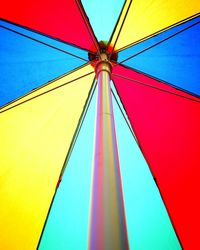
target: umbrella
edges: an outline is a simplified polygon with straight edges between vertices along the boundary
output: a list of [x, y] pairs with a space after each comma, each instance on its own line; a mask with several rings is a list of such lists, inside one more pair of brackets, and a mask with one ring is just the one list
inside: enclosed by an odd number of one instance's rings
[[1, 7], [0, 31], [1, 35], [1, 69], [0, 131], [1, 137], [0, 163], [1, 167], [0, 210], [1, 235], [0, 242], [3, 249], [97, 249], [198, 249], [199, 206], [198, 195], [200, 134], [199, 130], [200, 104], [199, 72], [200, 58], [199, 42], [200, 4], [196, 1], [165, 1], [161, 0], [149, 1], [97, 1], [90, 3], [84, 0], [35, 1], [27, 2], [21, 0], [6, 2]]

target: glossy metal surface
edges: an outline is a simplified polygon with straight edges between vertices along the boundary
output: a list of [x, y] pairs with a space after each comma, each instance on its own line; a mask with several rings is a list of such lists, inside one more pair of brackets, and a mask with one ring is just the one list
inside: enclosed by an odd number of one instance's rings
[[114, 118], [112, 101], [110, 83], [111, 64], [107, 61], [107, 57], [104, 53], [101, 57], [101, 61], [96, 66], [96, 72], [98, 80], [98, 98], [97, 103], [96, 126], [96, 133], [95, 148], [93, 168], [93, 181], [92, 190], [91, 213], [90, 230], [89, 249], [129, 249], [127, 233], [124, 207], [122, 187], [119, 161], [116, 137]]

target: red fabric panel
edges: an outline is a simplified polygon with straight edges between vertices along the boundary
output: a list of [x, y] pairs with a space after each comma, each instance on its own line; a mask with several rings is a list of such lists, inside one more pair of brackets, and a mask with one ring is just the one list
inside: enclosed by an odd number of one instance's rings
[[[112, 76], [114, 82], [120, 97], [124, 105], [132, 126], [135, 132], [142, 150], [149, 165], [156, 179], [164, 201], [181, 242], [185, 250], [197, 249], [199, 245], [200, 206], [199, 198], [200, 188], [200, 103], [193, 101], [148, 87], [142, 85], [126, 79], [123, 79], [117, 76]], [[195, 100], [200, 101], [200, 99], [191, 96], [175, 89], [167, 85], [150, 78], [142, 74], [137, 73], [130, 69], [124, 68], [121, 66], [113, 67], [113, 73], [139, 81], [178, 94], [193, 98]]]
[[[85, 24], [82, 16], [75, 0], [28, 0], [8, 0], [1, 3], [0, 17], [7, 20], [15, 23], [29, 28], [53, 37], [58, 39], [78, 46], [85, 49], [89, 50], [96, 51], [94, 43]], [[91, 33], [95, 39], [93, 33], [90, 28]], [[77, 0], [78, 4], [81, 2]]]

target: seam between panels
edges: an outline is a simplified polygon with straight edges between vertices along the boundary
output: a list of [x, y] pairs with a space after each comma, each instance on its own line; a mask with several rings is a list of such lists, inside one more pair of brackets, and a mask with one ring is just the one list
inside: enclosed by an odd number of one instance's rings
[[177, 26], [193, 19], [200, 16], [200, 13], [199, 12], [195, 14], [182, 20], [175, 23], [155, 32], [134, 42], [117, 50], [117, 52], [119, 52], [132, 46], [144, 41], [157, 35], [158, 35], [164, 31], [169, 30], [169, 29]]
[[[36, 98], [53, 91], [69, 84], [75, 82], [75, 81], [83, 78], [94, 73], [95, 72], [90, 72], [86, 74], [69, 81], [58, 86], [43, 92], [30, 98], [25, 100], [10, 107], [9, 106], [6, 110], [6, 106], [8, 106], [12, 104], [13, 103], [14, 105], [14, 102], [23, 98], [36, 91], [35, 89], [33, 92], [29, 92], [31, 93], [24, 95], [26, 96], [21, 97], [13, 102], [8, 104], [1, 109], [5, 109], [1, 111], [1, 110], [0, 108], [0, 113], [3, 113], [11, 109], [23, 104]], [[46, 85], [42, 87], [40, 88], [42, 88], [46, 86], [48, 85]]]
[[[175, 90], [177, 90], [186, 94], [191, 95], [191, 98], [182, 96], [181, 95], [179, 96], [183, 97], [187, 99], [191, 99], [191, 100], [199, 102], [199, 100], [200, 96], [184, 89], [173, 84], [165, 81], [163, 80], [148, 74], [142, 71], [140, 71], [134, 68], [119, 63], [112, 67], [119, 66], [136, 72], [140, 74], [148, 77], [154, 80], [159, 81], [159, 82], [171, 87]], [[113, 72], [113, 76], [115, 76], [123, 78], [131, 81], [146, 84], [144, 83], [139, 81], [123, 76], [122, 76], [118, 74], [114, 74]], [[149, 87], [155, 87], [150, 85], [149, 85]], [[197, 99], [192, 99], [192, 97], [196, 98]], [[162, 90], [162, 88], [158, 88], [161, 90]], [[146, 85], [148, 86], [147, 83]], [[169, 92], [171, 93], [170, 90]], [[156, 86], [155, 88], [157, 88]]]
[[[121, 104], [122, 105], [124, 110], [122, 110], [122, 108], [120, 106], [119, 101], [118, 101], [116, 96], [113, 90], [112, 89], [111, 87], [111, 91], [114, 98], [124, 119], [133, 137], [137, 144], [138, 144], [139, 146], [138, 141], [134, 133], [130, 124], [129, 124], [130, 122], [128, 116], [128, 115], [125, 110], [124, 106], [120, 97], [119, 96], [118, 94], [118, 98], [119, 97]], [[116, 92], [118, 93], [116, 89], [115, 87]], [[127, 118], [125, 117], [127, 116]], [[113, 82], [114, 84], [114, 81]], [[126, 113], [126, 116], [125, 115]]]
[[[116, 63], [115, 67], [116, 66], [119, 64], [123, 63], [131, 59], [132, 58], [137, 56], [143, 53], [144, 52], [145, 52], [154, 47], [155, 47], [160, 44], [172, 38], [177, 35], [178, 35], [183, 32], [191, 28], [200, 23], [200, 21], [197, 22], [177, 32], [172, 35], [171, 35], [160, 41], [142, 50], [131, 56], [130, 56], [127, 58], [117, 63]], [[158, 36], [160, 34], [159, 32]], [[132, 47], [131, 45], [130, 49]]]
[[112, 32], [107, 45], [107, 50], [111, 42], [114, 35], [116, 29], [118, 25], [122, 14], [124, 9], [125, 9], [126, 4], [128, 0], [125, 0], [121, 10], [118, 17], [117, 21]]
[[[120, 28], [115, 41], [113, 45], [112, 51], [111, 51], [110, 56], [110, 58], [114, 50], [119, 37], [122, 30], [124, 24], [126, 20], [126, 18], [127, 16], [132, 3], [132, 0], [130, 0], [130, 2], [128, 6], [123, 20]], [[125, 8], [125, 5], [124, 6]]]
[[50, 39], [52, 39], [56, 41], [61, 42], [64, 44], [69, 45], [71, 46], [85, 51], [88, 52], [88, 50], [72, 43], [70, 43], [56, 37], [43, 33], [39, 31], [35, 30], [23, 25], [17, 24], [19, 23], [12, 22], [6, 19], [2, 18], [0, 18], [0, 21], [3, 21], [8, 23], [19, 27], [31, 32], [33, 32], [37, 34], [41, 35]]
[[97, 50], [98, 54], [100, 54], [98, 43], [95, 35], [91, 26], [89, 22], [89, 19], [88, 19], [83, 7], [82, 3], [79, 0], [79, 2], [76, 0], [75, 1], [77, 6], [83, 19], [83, 20], [88, 31], [91, 39], [92, 39], [94, 45]]

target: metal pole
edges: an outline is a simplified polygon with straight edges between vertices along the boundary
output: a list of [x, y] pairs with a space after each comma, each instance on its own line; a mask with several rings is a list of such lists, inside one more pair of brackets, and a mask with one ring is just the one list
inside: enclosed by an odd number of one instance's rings
[[96, 129], [95, 147], [93, 169], [92, 197], [91, 204], [90, 232], [89, 239], [89, 249], [94, 250], [118, 250], [129, 249], [126, 225], [123, 196], [119, 161], [116, 136], [112, 100], [110, 86], [110, 75], [112, 67], [107, 58], [107, 56], [104, 52], [96, 66], [96, 74], [98, 81], [98, 95], [97, 106]]

